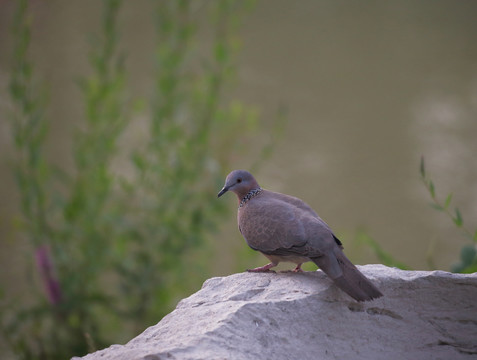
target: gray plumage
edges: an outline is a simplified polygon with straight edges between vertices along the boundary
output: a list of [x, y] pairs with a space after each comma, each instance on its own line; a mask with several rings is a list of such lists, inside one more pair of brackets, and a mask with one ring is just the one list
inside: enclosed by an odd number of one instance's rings
[[236, 194], [240, 205], [238, 211], [238, 221], [239, 229], [249, 246], [265, 255], [272, 262], [264, 266], [250, 270], [256, 272], [267, 271], [281, 262], [290, 262], [298, 264], [294, 271], [301, 271], [301, 263], [312, 261], [335, 282], [337, 286], [357, 301], [371, 300], [382, 296], [381, 292], [356, 268], [344, 254], [342, 250], [342, 245], [329, 227], [316, 213], [311, 207], [298, 198], [283, 194], [261, 189], [254, 177], [248, 172], [244, 170], [235, 170], [228, 175], [223, 189], [218, 193], [219, 197], [229, 190]]

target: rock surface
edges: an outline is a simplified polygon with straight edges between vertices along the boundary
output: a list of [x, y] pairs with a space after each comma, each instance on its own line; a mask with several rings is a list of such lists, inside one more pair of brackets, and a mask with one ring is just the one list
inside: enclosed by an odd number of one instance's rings
[[380, 265], [365, 265], [358, 268], [384, 292], [384, 297], [370, 302], [358, 303], [339, 290], [321, 271], [301, 273], [241, 273], [222, 278], [213, 278], [206, 281], [201, 290], [180, 302], [175, 310], [156, 325], [149, 328], [125, 345], [115, 345], [85, 356], [83, 360], [132, 359], [156, 360], [172, 359], [369, 359], [477, 359], [477, 274], [453, 274], [441, 271], [404, 271]]

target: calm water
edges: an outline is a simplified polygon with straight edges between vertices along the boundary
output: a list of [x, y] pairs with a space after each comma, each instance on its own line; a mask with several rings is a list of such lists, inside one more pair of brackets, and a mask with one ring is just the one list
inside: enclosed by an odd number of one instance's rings
[[[464, 219], [472, 230], [477, 228], [477, 24], [477, 1], [302, 1], [294, 3], [284, 1], [260, 1], [257, 10], [245, 24], [238, 95], [263, 109], [263, 119], [268, 122], [273, 121], [275, 108], [281, 102], [288, 104], [289, 122], [286, 133], [275, 154], [258, 176], [263, 186], [303, 197], [337, 231], [342, 234], [345, 245], [350, 243], [357, 228], [365, 227], [370, 235], [397, 258], [416, 268], [426, 268], [426, 255], [431, 245], [437, 267], [448, 270], [465, 240], [448, 219], [428, 206], [428, 195], [419, 180], [418, 168], [420, 156], [424, 155], [442, 201], [449, 191], [454, 193], [454, 203], [464, 212]], [[362, 262], [374, 261], [366, 251], [355, 251], [348, 246], [355, 259]]]
[[[431, 245], [435, 265], [447, 271], [465, 241], [449, 220], [428, 206], [428, 195], [419, 180], [418, 168], [420, 156], [424, 154], [441, 198], [451, 191], [471, 230], [477, 228], [477, 41], [477, 1], [371, 1], [261, 0], [252, 14], [246, 19], [242, 32], [243, 46], [234, 96], [260, 109], [262, 124], [271, 127], [279, 104], [287, 105], [289, 119], [286, 130], [273, 155], [255, 175], [263, 187], [299, 196], [308, 202], [341, 236], [348, 254], [358, 263], [376, 262], [372, 252], [355, 246], [353, 239], [358, 228], [366, 228], [370, 235], [398, 259], [415, 268], [426, 268], [426, 257]], [[67, 162], [68, 134], [81, 116], [81, 104], [76, 101], [79, 92], [72, 79], [86, 70], [87, 35], [96, 24], [100, 13], [96, 1], [72, 2], [33, 2], [38, 20], [34, 35], [33, 55], [50, 88], [51, 116], [55, 121], [48, 150], [58, 162]], [[149, 74], [153, 47], [151, 22], [143, 20], [150, 17], [149, 1], [127, 2], [122, 16], [124, 45], [131, 55], [128, 60], [135, 73], [131, 91], [145, 96], [151, 87]], [[6, 164], [2, 163], [1, 214], [2, 239], [11, 239], [11, 214], [16, 197]], [[15, 278], [19, 273], [15, 266], [19, 246], [4, 240], [0, 260], [5, 268], [0, 280]], [[228, 227], [223, 230], [219, 248], [225, 253], [244, 246], [231, 216]], [[2, 2], [3, 11], [0, 15], [0, 40], [3, 48], [9, 49], [7, 32], [12, 13], [12, 2]], [[0, 53], [0, 78], [2, 97], [8, 74], [8, 50]], [[0, 126], [1, 152], [8, 155], [10, 143], [6, 126], [3, 120]], [[231, 273], [226, 254], [215, 270], [219, 274]], [[253, 139], [252, 148], [269, 139], [269, 133], [264, 131]], [[247, 157], [237, 161], [233, 168], [247, 168], [251, 162]], [[235, 199], [223, 199], [235, 208]]]

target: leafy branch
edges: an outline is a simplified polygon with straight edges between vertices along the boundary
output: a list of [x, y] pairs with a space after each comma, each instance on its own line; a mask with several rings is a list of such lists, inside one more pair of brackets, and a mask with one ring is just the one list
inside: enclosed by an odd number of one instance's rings
[[429, 205], [436, 210], [444, 213], [454, 224], [458, 228], [462, 231], [464, 235], [471, 243], [463, 246], [461, 250], [460, 258], [460, 262], [453, 265], [451, 270], [454, 272], [472, 272], [477, 271], [477, 230], [472, 231], [464, 225], [464, 221], [462, 213], [458, 207], [456, 207], [452, 210], [451, 206], [453, 194], [449, 193], [443, 202], [437, 197], [435, 184], [428, 174], [426, 170], [424, 157], [421, 157], [420, 166], [420, 176], [422, 181], [429, 193], [432, 201]]

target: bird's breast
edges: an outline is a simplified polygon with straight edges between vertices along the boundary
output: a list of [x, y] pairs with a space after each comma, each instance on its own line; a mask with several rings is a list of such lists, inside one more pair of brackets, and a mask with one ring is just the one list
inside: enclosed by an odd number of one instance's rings
[[257, 201], [251, 200], [248, 204], [239, 209], [238, 214], [238, 224], [240, 231], [247, 242], [249, 246], [257, 250], [270, 250], [282, 247], [287, 247], [303, 243], [305, 236], [305, 229], [299, 215], [299, 211], [293, 206], [289, 206], [280, 201], [273, 200], [267, 201]]

